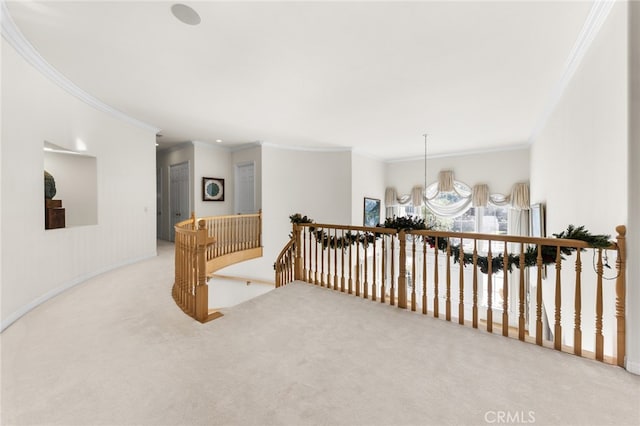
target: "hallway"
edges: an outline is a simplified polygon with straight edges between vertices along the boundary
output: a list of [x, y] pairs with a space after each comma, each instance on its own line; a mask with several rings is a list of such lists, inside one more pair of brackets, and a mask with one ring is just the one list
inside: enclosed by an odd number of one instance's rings
[[203, 325], [184, 315], [171, 298], [173, 245], [159, 242], [158, 257], [103, 274], [64, 293], [27, 314], [2, 333], [2, 425], [50, 424], [71, 425], [264, 425], [402, 425], [483, 424], [496, 423], [500, 415], [526, 423], [545, 425], [632, 425], [640, 423], [640, 378], [619, 368], [507, 339], [302, 283], [293, 283], [223, 311], [226, 316]]

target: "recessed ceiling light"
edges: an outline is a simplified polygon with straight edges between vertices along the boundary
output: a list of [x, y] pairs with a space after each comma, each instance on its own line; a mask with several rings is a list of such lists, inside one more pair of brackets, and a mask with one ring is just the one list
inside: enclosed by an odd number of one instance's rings
[[222, 143], [222, 140], [220, 139], [216, 139], [217, 144], [218, 143]]
[[201, 19], [198, 13], [192, 8], [186, 5], [182, 4], [174, 4], [171, 8], [172, 14], [180, 21], [186, 24], [191, 25], [197, 25], [201, 23]]

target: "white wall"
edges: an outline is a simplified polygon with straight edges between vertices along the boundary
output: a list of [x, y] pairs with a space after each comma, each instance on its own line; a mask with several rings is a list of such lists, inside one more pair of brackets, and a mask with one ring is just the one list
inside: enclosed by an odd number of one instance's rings
[[[157, 238], [165, 240], [170, 240], [171, 236], [171, 219], [170, 198], [169, 194], [170, 188], [170, 166], [187, 162], [189, 165], [190, 176], [189, 183], [192, 189], [194, 181], [194, 147], [192, 143], [185, 143], [184, 145], [171, 149], [158, 151], [156, 155], [156, 167], [161, 168], [162, 190], [162, 206], [157, 217], [161, 223], [160, 228], [160, 234]], [[190, 211], [194, 212], [194, 197], [191, 195], [189, 205]]]
[[[233, 166], [231, 160], [231, 152], [226, 148], [201, 142], [193, 142], [194, 150], [193, 191], [194, 206], [197, 217], [220, 216], [232, 214], [234, 205], [234, 185]], [[224, 190], [224, 201], [203, 201], [202, 196], [202, 177], [211, 177], [224, 179], [225, 183]]]
[[385, 183], [385, 162], [353, 152], [351, 162], [351, 187], [352, 191], [351, 198], [352, 202], [351, 211], [351, 225], [363, 226], [364, 201], [364, 197], [379, 199], [381, 200], [380, 222], [384, 223], [385, 204], [384, 206]]
[[[427, 158], [427, 179], [428, 185], [438, 180], [438, 173], [443, 170], [453, 170], [455, 179], [470, 186], [483, 183], [487, 184], [491, 193], [509, 194], [513, 185], [518, 182], [527, 182], [529, 178], [529, 149], [521, 149], [446, 157], [432, 158]], [[389, 187], [395, 187], [399, 195], [409, 194], [415, 185], [424, 185], [424, 159], [417, 159], [408, 161], [391, 162], [387, 163], [385, 185]]]
[[54, 177], [56, 184], [56, 194], [54, 199], [62, 201], [62, 206], [65, 210], [65, 223], [66, 227], [90, 225], [98, 224], [97, 194], [97, 171], [96, 158], [88, 156], [50, 152], [44, 152], [44, 168]]
[[[33, 307], [73, 285], [100, 272], [147, 257], [154, 256], [156, 252], [155, 227], [155, 136], [153, 131], [126, 123], [88, 106], [77, 98], [68, 94], [25, 62], [3, 38], [2, 45], [2, 163], [1, 169], [2, 239], [1, 303], [3, 328]], [[44, 141], [52, 141], [65, 148], [74, 149], [77, 138], [86, 144], [88, 154], [96, 157], [99, 165], [97, 178], [98, 198], [98, 225], [44, 231], [43, 189]]]
[[[628, 223], [628, 195], [633, 191], [627, 178], [629, 167], [626, 160], [629, 148], [628, 119], [628, 83], [627, 2], [616, 3], [585, 56], [546, 125], [533, 144], [531, 151], [531, 201], [546, 203], [547, 235], [563, 231], [569, 224], [583, 225], [594, 234], [615, 234], [615, 226]], [[572, 289], [564, 285], [562, 312], [567, 340], [571, 340], [573, 301]], [[583, 282], [583, 306], [593, 306], [593, 291], [586, 290], [594, 283]], [[607, 282], [605, 305], [606, 315], [612, 315], [612, 282]], [[544, 287], [545, 299], [552, 297], [553, 285], [549, 282], [555, 274], [551, 273]], [[591, 340], [589, 328], [593, 327], [591, 318], [584, 318], [585, 338]], [[640, 309], [639, 300], [629, 300], [628, 312]], [[591, 269], [591, 252], [583, 260], [585, 268]], [[607, 341], [610, 347], [614, 341]]]
[[629, 2], [629, 37], [628, 35], [630, 66], [629, 70], [630, 88], [629, 114], [630, 120], [629, 130], [628, 159], [627, 163], [628, 171], [628, 206], [627, 259], [628, 265], [627, 288], [627, 369], [640, 375], [640, 321], [640, 262], [637, 261], [640, 257], [640, 192], [637, 187], [640, 180], [640, 2]]
[[263, 226], [263, 257], [226, 268], [219, 273], [273, 281], [274, 275], [273, 264], [281, 250], [287, 242], [292, 228], [289, 219], [290, 214], [299, 213], [309, 216], [318, 223], [343, 224], [351, 222], [351, 155], [350, 151], [330, 152], [313, 152], [287, 149], [264, 143], [262, 147], [262, 188]]

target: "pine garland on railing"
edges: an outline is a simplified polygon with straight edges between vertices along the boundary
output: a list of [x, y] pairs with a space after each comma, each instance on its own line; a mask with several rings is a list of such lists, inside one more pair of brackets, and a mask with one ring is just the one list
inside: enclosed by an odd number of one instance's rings
[[[371, 244], [384, 234], [368, 232], [353, 234], [348, 230], [343, 237], [330, 236], [323, 230], [310, 226], [309, 231], [325, 248], [329, 247], [333, 249], [346, 247], [357, 242], [361, 244]], [[566, 230], [552, 236], [561, 239], [568, 239], [584, 241], [594, 248], [606, 248], [611, 246], [610, 235], [593, 235], [582, 226], [569, 225]], [[379, 227], [407, 231], [428, 229], [423, 219], [411, 216], [400, 217], [386, 218], [384, 224], [376, 225]], [[532, 267], [537, 265], [538, 247], [529, 245], [525, 251], [524, 256], [524, 267]], [[555, 263], [557, 247], [543, 245], [541, 249], [542, 264], [546, 265]], [[422, 236], [432, 248], [437, 245], [438, 250], [445, 252], [450, 243], [448, 238], [442, 237]], [[492, 273], [500, 272], [504, 267], [504, 254], [501, 253], [491, 258]], [[315, 222], [306, 216], [297, 213], [289, 217], [292, 224], [311, 224]], [[489, 267], [489, 260], [487, 256], [477, 256], [476, 262], [482, 273], [488, 273]], [[510, 273], [514, 266], [520, 268], [520, 255], [508, 254], [507, 268]], [[450, 244], [450, 250], [455, 263], [460, 263], [460, 245]], [[473, 265], [473, 255], [469, 253], [463, 253], [463, 266]], [[570, 255], [576, 251], [576, 247], [560, 247], [561, 255]]]

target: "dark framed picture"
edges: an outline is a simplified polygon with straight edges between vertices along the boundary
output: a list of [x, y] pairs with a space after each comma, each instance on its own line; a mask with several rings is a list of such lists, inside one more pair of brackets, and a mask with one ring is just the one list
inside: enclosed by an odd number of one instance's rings
[[380, 222], [380, 215], [381, 203], [380, 199], [376, 199], [364, 197], [364, 209], [363, 222], [364, 226], [371, 227], [376, 227]]
[[202, 192], [203, 201], [224, 201], [224, 179], [220, 178], [202, 177]]

